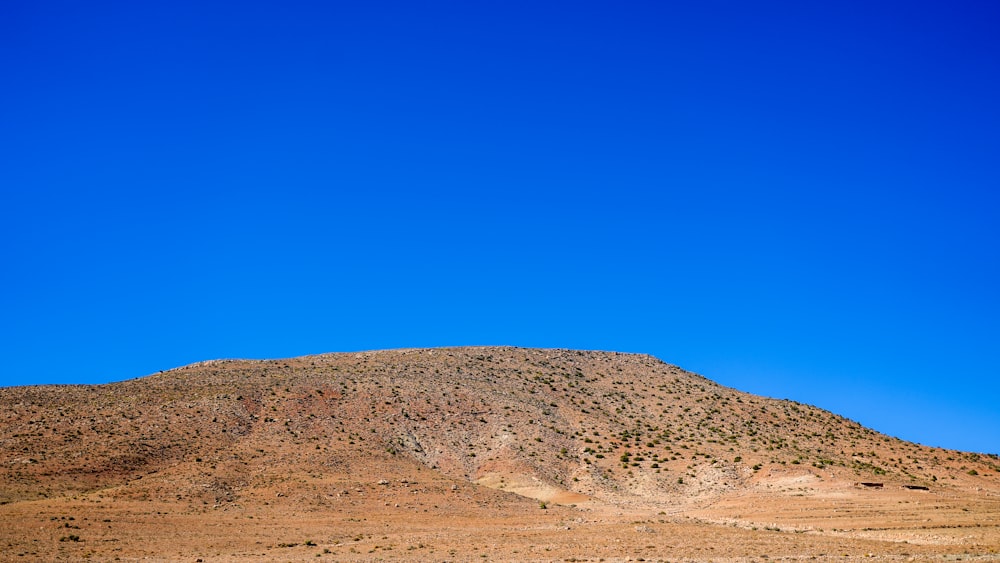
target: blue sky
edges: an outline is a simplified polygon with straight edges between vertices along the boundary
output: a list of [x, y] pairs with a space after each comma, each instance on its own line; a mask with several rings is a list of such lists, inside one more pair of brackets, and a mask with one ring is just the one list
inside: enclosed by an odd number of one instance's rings
[[13, 0], [0, 5], [0, 336], [0, 385], [115, 382], [214, 357], [268, 358], [360, 349], [489, 344], [644, 352], [748, 392], [816, 404], [892, 435], [931, 445], [1000, 453], [1000, 194], [1000, 8], [992, 2], [604, 2], [40, 2]]

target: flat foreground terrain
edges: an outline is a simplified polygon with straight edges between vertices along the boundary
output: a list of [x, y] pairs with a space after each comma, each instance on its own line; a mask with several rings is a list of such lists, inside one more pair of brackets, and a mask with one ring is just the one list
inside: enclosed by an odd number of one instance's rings
[[484, 491], [428, 492], [436, 483], [415, 480], [409, 486], [338, 482], [329, 484], [331, 492], [344, 486], [360, 501], [341, 509], [333, 499], [315, 498], [312, 503], [274, 502], [252, 508], [235, 505], [199, 510], [175, 503], [140, 501], [117, 502], [95, 497], [28, 502], [5, 507], [1, 514], [5, 560], [238, 561], [421, 561], [573, 561], [659, 561], [872, 560], [998, 560], [1000, 540], [997, 502], [957, 515], [946, 499], [914, 498], [894, 493], [873, 503], [844, 497], [838, 501], [801, 501], [790, 506], [766, 497], [750, 498], [731, 507], [711, 507], [695, 515], [658, 513], [605, 506], [554, 506]]

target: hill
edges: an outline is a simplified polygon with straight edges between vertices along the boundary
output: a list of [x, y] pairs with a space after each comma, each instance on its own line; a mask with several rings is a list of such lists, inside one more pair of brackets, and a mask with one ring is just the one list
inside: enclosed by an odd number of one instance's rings
[[723, 559], [768, 556], [927, 558], [951, 554], [989, 558], [1000, 551], [1000, 461], [995, 457], [926, 447], [895, 439], [813, 406], [749, 395], [645, 355], [490, 347], [362, 352], [265, 361], [225, 360], [204, 362], [133, 380], [98, 386], [53, 386], [0, 388], [0, 544], [18, 559], [141, 558], [245, 560], [496, 559], [523, 560], [645, 558]]

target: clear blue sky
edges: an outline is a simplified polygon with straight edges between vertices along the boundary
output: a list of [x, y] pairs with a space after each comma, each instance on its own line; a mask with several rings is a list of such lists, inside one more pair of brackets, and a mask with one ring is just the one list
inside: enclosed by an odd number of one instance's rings
[[216, 357], [268, 358], [360, 349], [488, 344], [645, 352], [744, 391], [816, 404], [895, 436], [931, 445], [1000, 453], [1000, 6], [994, 2], [187, 2], [49, 2], [8, 0], [0, 4], [0, 337], [0, 385], [113, 382]]

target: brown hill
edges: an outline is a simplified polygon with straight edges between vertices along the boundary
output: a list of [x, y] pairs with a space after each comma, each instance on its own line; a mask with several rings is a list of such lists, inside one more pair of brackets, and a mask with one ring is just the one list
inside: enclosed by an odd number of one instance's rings
[[729, 559], [790, 556], [920, 558], [952, 554], [988, 558], [1000, 551], [1000, 459], [926, 447], [888, 437], [816, 407], [741, 393], [648, 356], [600, 352], [503, 348], [457, 348], [333, 354], [272, 361], [225, 360], [205, 362], [134, 380], [99, 386], [45, 386], [0, 389], [0, 547], [9, 559], [143, 558], [233, 560], [508, 559]]

